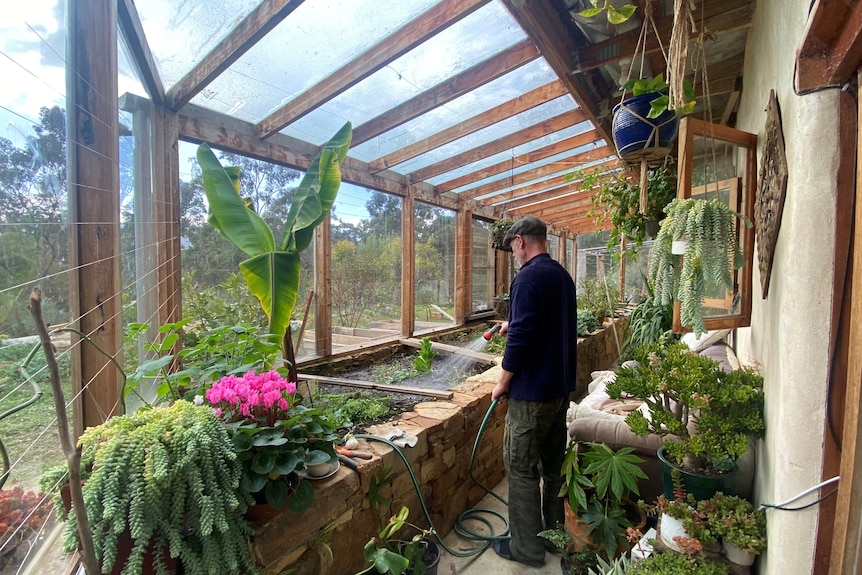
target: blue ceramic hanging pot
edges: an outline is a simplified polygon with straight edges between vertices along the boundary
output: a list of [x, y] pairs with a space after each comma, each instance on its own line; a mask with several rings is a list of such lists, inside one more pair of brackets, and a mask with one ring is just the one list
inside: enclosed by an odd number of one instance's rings
[[658, 91], [629, 98], [614, 107], [612, 133], [619, 157], [625, 161], [656, 160], [670, 154], [678, 131], [678, 119], [674, 111], [666, 111], [656, 118], [647, 118], [652, 100], [662, 96]]

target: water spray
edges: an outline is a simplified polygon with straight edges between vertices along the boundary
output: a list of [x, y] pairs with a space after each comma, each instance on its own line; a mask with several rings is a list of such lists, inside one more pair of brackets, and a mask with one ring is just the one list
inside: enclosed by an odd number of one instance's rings
[[502, 322], [494, 325], [491, 329], [487, 331], [483, 334], [483, 338], [487, 341], [490, 341], [495, 333], [497, 333], [502, 328]]

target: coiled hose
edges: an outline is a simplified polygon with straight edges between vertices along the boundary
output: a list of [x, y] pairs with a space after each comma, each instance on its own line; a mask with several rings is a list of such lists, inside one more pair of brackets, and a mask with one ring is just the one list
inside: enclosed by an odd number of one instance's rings
[[[412, 481], [422, 510], [440, 546], [449, 554], [456, 557], [470, 557], [481, 553], [496, 540], [509, 538], [509, 526], [507, 518], [498, 511], [485, 508], [474, 508], [466, 510], [459, 515], [454, 525], [455, 532], [461, 537], [469, 540], [482, 542], [480, 546], [467, 552], [454, 551], [444, 543], [433, 523], [414, 472], [402, 450], [390, 440], [381, 437], [365, 434], [358, 434], [353, 437], [384, 443], [391, 447], [404, 463]], [[507, 506], [507, 501], [479, 482], [473, 475], [473, 468], [480, 441], [490, 417], [498, 402], [495, 398], [491, 404], [478, 430], [471, 454], [468, 470], [469, 478], [478, 486]], [[490, 534], [480, 534], [467, 528], [465, 524], [469, 520], [478, 521], [488, 528]], [[494, 534], [494, 529], [487, 515], [497, 517], [506, 526], [501, 534]]]

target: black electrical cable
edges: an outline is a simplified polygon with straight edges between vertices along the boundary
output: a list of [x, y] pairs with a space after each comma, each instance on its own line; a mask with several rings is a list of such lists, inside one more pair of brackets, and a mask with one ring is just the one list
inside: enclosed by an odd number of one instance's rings
[[762, 504], [762, 507], [772, 509], [787, 511], [800, 511], [811, 507], [817, 505], [827, 499], [838, 492], [837, 486], [825, 495], [812, 502], [802, 506], [792, 508], [788, 507], [774, 505], [768, 504]]

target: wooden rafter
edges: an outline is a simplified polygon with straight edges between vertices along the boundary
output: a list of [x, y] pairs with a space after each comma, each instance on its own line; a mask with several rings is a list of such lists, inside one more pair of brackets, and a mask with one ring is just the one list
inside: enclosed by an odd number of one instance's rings
[[567, 31], [550, 2], [525, 2], [510, 0], [501, 0], [508, 10], [537, 45], [545, 59], [556, 74], [564, 83], [585, 114], [586, 119], [591, 121], [605, 141], [612, 141], [610, 137], [611, 132], [608, 118], [600, 113], [597, 103], [600, 98], [600, 93], [596, 91], [584, 74], [571, 74], [570, 48], [572, 44]]
[[166, 99], [169, 108], [176, 111], [189, 102], [202, 90], [227, 69], [301, 4], [304, 0], [264, 0], [253, 10], [187, 74], [182, 78], [167, 92]]
[[133, 0], [118, 0], [118, 20], [132, 58], [137, 66], [143, 84], [152, 102], [157, 106], [163, 105], [165, 98], [165, 89], [145, 36], [138, 13]]
[[484, 128], [562, 96], [568, 93], [565, 88], [559, 80], [554, 80], [529, 92], [430, 136], [369, 163], [372, 171], [378, 171], [389, 168]]
[[329, 101], [433, 36], [471, 14], [491, 0], [445, 0], [385, 38], [286, 104], [258, 123], [256, 130], [260, 138], [267, 138], [321, 105]]
[[539, 57], [540, 53], [531, 40], [524, 40], [515, 45], [421, 93], [400, 105], [353, 129], [352, 145], [356, 146], [411, 120], [510, 72]]
[[499, 139], [477, 147], [408, 174], [409, 181], [414, 182], [424, 181], [434, 176], [446, 173], [458, 168], [491, 156], [514, 147], [577, 124], [584, 120], [584, 114], [578, 108], [543, 121], [503, 137]]
[[[592, 143], [598, 145], [601, 141], [598, 134], [595, 130], [591, 130], [548, 145], [538, 149], [488, 167], [479, 169], [466, 175], [437, 185], [437, 190], [448, 191], [456, 189], [509, 170], [514, 166], [522, 166]], [[471, 199], [483, 195], [483, 193], [474, 193], [472, 188], [459, 193], [459, 199]]]
[[570, 202], [577, 204], [585, 198], [591, 199], [597, 191], [596, 189], [584, 189], [577, 183], [570, 183], [566, 185], [547, 190], [543, 192], [529, 196], [508, 201], [505, 205], [506, 210], [513, 213], [518, 213], [524, 209], [536, 206], [546, 207], [562, 206]]
[[543, 165], [533, 169], [517, 173], [508, 178], [501, 179], [473, 188], [458, 195], [461, 200], [473, 199], [516, 186], [528, 183], [547, 176], [558, 173], [562, 170], [572, 170], [584, 163], [608, 158], [614, 155], [614, 150], [607, 146], [589, 150], [560, 159], [553, 163]]
[[812, 15], [797, 57], [796, 89], [803, 92], [827, 86], [844, 84], [853, 74], [862, 58], [862, 2], [842, 0], [817, 0], [811, 11]]
[[[526, 196], [558, 187], [569, 183], [575, 190], [580, 184], [580, 182], [571, 182], [567, 179], [567, 175], [561, 175], [546, 180], [506, 191], [477, 201], [478, 205], [483, 206], [487, 206], [496, 205], [514, 199]], [[605, 163], [603, 167], [609, 170], [616, 169], [622, 164], [617, 160], [613, 160]]]

